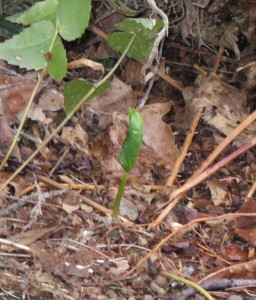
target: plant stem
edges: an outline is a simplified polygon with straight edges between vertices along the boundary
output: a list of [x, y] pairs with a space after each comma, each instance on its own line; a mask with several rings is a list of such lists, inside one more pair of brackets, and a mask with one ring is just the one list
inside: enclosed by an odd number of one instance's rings
[[14, 179], [37, 154], [41, 151], [62, 128], [85, 103], [89, 98], [95, 91], [97, 88], [110, 78], [121, 63], [125, 56], [129, 50], [136, 36], [136, 34], [134, 34], [131, 39], [123, 53], [114, 67], [105, 77], [88, 92], [72, 110], [60, 124], [45, 140], [30, 156], [4, 183], [0, 186], [0, 191], [1, 191]]
[[128, 172], [124, 171], [124, 173], [118, 189], [118, 192], [115, 199], [114, 207], [112, 215], [113, 218], [116, 219], [118, 218], [120, 204], [121, 202], [121, 200], [124, 190], [128, 177]]
[[178, 276], [171, 273], [165, 272], [160, 272], [165, 276], [175, 280], [186, 284], [187, 285], [192, 287], [200, 292], [209, 300], [214, 300], [214, 299], [207, 291], [197, 284], [193, 282]]
[[[10, 147], [9, 148], [7, 153], [2, 161], [0, 165], [0, 170], [1, 170], [9, 158], [17, 142], [27, 117], [29, 111], [35, 96], [40, 85], [44, 77], [47, 72], [45, 66], [45, 68], [41, 73], [33, 90], [25, 110], [21, 121], [17, 131]], [[57, 26], [50, 46], [49, 51], [50, 52], [52, 51], [55, 41], [58, 35], [58, 29]]]

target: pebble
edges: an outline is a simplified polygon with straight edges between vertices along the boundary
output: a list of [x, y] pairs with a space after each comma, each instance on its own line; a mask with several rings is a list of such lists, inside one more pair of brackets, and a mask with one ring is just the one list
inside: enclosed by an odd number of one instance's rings
[[165, 289], [162, 288], [154, 282], [151, 282], [150, 285], [151, 289], [156, 293], [159, 295], [157, 296], [164, 296], [165, 294]]
[[168, 286], [168, 281], [166, 277], [162, 275], [158, 275], [156, 279], [155, 278], [155, 282], [158, 283], [156, 284], [163, 288], [166, 288], [167, 284]]
[[146, 294], [148, 295], [144, 295], [142, 299], [143, 300], [154, 300], [153, 296]]
[[243, 300], [243, 298], [241, 296], [237, 295], [232, 295], [230, 296], [229, 296], [227, 300]]

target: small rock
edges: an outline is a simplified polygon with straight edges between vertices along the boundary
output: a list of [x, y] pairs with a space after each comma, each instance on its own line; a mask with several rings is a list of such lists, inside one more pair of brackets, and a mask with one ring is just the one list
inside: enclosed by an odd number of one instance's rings
[[154, 300], [153, 296], [146, 294], [148, 295], [144, 295], [142, 299], [145, 300]]
[[243, 300], [243, 298], [241, 296], [237, 295], [232, 295], [230, 296], [229, 296], [227, 300]]
[[129, 220], [134, 221], [138, 218], [138, 210], [137, 208], [132, 201], [129, 200], [124, 197], [122, 197], [120, 205], [119, 212], [120, 215], [125, 217], [127, 216]]
[[137, 299], [133, 296], [131, 296], [127, 299], [130, 300], [135, 300]]
[[133, 280], [131, 285], [133, 289], [137, 290], [145, 288], [145, 282], [142, 278], [138, 277]]
[[164, 296], [165, 294], [165, 290], [158, 285], [154, 282], [151, 282], [150, 285], [151, 289], [160, 296]]
[[106, 292], [106, 296], [110, 298], [110, 299], [117, 298], [118, 298], [116, 292], [112, 290], [107, 290]]
[[166, 277], [161, 275], [158, 275], [156, 279], [155, 280], [157, 284], [158, 285], [163, 288], [166, 288], [167, 284], [168, 286], [168, 281]]

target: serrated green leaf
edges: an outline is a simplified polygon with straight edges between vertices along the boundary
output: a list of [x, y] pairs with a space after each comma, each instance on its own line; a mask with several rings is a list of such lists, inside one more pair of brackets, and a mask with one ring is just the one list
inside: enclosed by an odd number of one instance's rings
[[19, 34], [14, 36], [0, 45], [0, 58], [8, 61], [8, 63], [29, 69], [33, 69], [38, 70], [43, 69], [45, 65], [44, 54], [48, 52], [55, 32], [55, 29], [53, 25], [50, 21], [40, 21], [25, 29]]
[[134, 166], [136, 162], [142, 143], [143, 135], [143, 118], [141, 114], [135, 109], [130, 108], [129, 111], [129, 125], [128, 134], [126, 139], [122, 147], [122, 151], [120, 153], [118, 157], [119, 161], [123, 168], [126, 172], [130, 172]]
[[[127, 28], [130, 29], [125, 32], [118, 32], [110, 34], [110, 35], [107, 41], [111, 48], [121, 53], [125, 50], [133, 34], [131, 32], [136, 32], [139, 30], [132, 45], [127, 54], [128, 57], [133, 58], [139, 60], [147, 60], [150, 54], [157, 34], [159, 30], [163, 25], [163, 22], [157, 21], [155, 26], [151, 29], [145, 29], [143, 25], [128, 19], [128, 25], [126, 22], [123, 24], [127, 24]], [[123, 28], [123, 25], [120, 26]]]
[[52, 52], [45, 55], [45, 57], [47, 64], [48, 71], [52, 78], [56, 80], [56, 81], [60, 81], [65, 77], [67, 70], [67, 64], [66, 51], [59, 36], [58, 36], [54, 44]]
[[37, 3], [27, 10], [25, 12], [19, 13], [8, 18], [8, 20], [13, 22], [20, 23], [24, 25], [28, 25], [32, 24], [41, 20], [49, 20], [55, 23], [56, 17], [56, 12], [58, 4], [58, 0], [46, 0]]
[[57, 8], [57, 22], [59, 26], [59, 32], [62, 38], [67, 41], [71, 41], [76, 39], [80, 37], [84, 32], [88, 25], [90, 17], [91, 9], [91, 0], [59, 0], [59, 4]]
[[[66, 114], [69, 114], [72, 110], [80, 101], [94, 86], [93, 84], [89, 82], [82, 81], [76, 80], [78, 81], [72, 81], [65, 84], [64, 89], [64, 105], [66, 110]], [[100, 86], [96, 89], [96, 91], [88, 98], [91, 99], [103, 93], [109, 86], [109, 82], [105, 82]]]

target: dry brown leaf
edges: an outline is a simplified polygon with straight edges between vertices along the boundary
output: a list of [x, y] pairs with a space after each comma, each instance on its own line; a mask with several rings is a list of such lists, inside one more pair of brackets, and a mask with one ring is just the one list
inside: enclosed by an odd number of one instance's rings
[[54, 225], [53, 226], [41, 227], [42, 228], [31, 229], [16, 236], [11, 237], [11, 241], [16, 242], [20, 244], [28, 246], [33, 243], [39, 239], [43, 238], [44, 236], [49, 234], [52, 233], [57, 230], [58, 226]]
[[[28, 74], [28, 75], [13, 77], [15, 76], [9, 76], [1, 74], [0, 77], [0, 96], [3, 102], [3, 110], [5, 115], [9, 122], [13, 122], [18, 121], [18, 116], [24, 109], [28, 102], [36, 83], [37, 79], [34, 75]], [[38, 93], [42, 89], [42, 85], [38, 88]]]
[[[244, 90], [240, 90], [234, 87], [222, 82], [216, 74], [212, 73], [205, 77], [199, 77], [200, 85], [196, 90], [190, 87], [184, 90], [183, 94], [186, 104], [186, 112], [185, 121], [188, 127], [197, 111], [200, 107], [206, 107], [205, 112], [203, 116], [204, 120], [210, 125], [215, 127], [227, 136], [249, 115], [245, 107], [246, 101], [246, 93]], [[244, 143], [254, 137], [256, 128], [255, 123], [254, 125], [249, 126], [246, 131], [238, 136], [237, 141]]]
[[46, 117], [45, 112], [54, 112], [60, 110], [64, 108], [64, 95], [55, 89], [54, 88], [47, 90], [40, 98], [38, 102], [39, 103], [32, 103], [32, 105], [27, 116], [31, 119], [35, 121], [39, 121], [41, 122], [46, 120]]
[[215, 13], [224, 8], [231, 0], [216, 0], [212, 1], [212, 2], [208, 9], [208, 12], [213, 13]]
[[127, 113], [129, 108], [135, 108], [137, 101], [137, 97], [135, 93], [130, 86], [124, 83], [115, 77], [111, 82], [110, 87], [102, 94], [96, 97], [89, 103], [89, 107], [95, 112], [100, 114], [99, 123], [99, 128], [106, 128], [106, 125], [110, 124], [112, 120], [112, 112], [122, 112]]
[[63, 128], [61, 137], [65, 140], [71, 145], [74, 146], [81, 151], [87, 154], [88, 154], [88, 136], [87, 134], [78, 123], [77, 123], [75, 127], [71, 127], [67, 126]]
[[227, 201], [227, 193], [228, 195], [227, 187], [227, 183], [224, 182], [220, 180], [211, 180], [207, 182], [207, 184], [210, 190], [211, 194], [211, 199], [213, 202], [215, 206], [219, 205], [222, 203], [224, 203], [224, 205]]
[[167, 114], [172, 106], [172, 102], [166, 102], [164, 103], [156, 103], [144, 106], [143, 108], [139, 110], [143, 116], [144, 120], [144, 126], [143, 145], [141, 153], [138, 160], [141, 163], [146, 164], [144, 165], [151, 164], [159, 167], [163, 167], [171, 171], [178, 155], [178, 150], [175, 144], [175, 140], [174, 136], [172, 132], [171, 126], [162, 121], [163, 116]]

